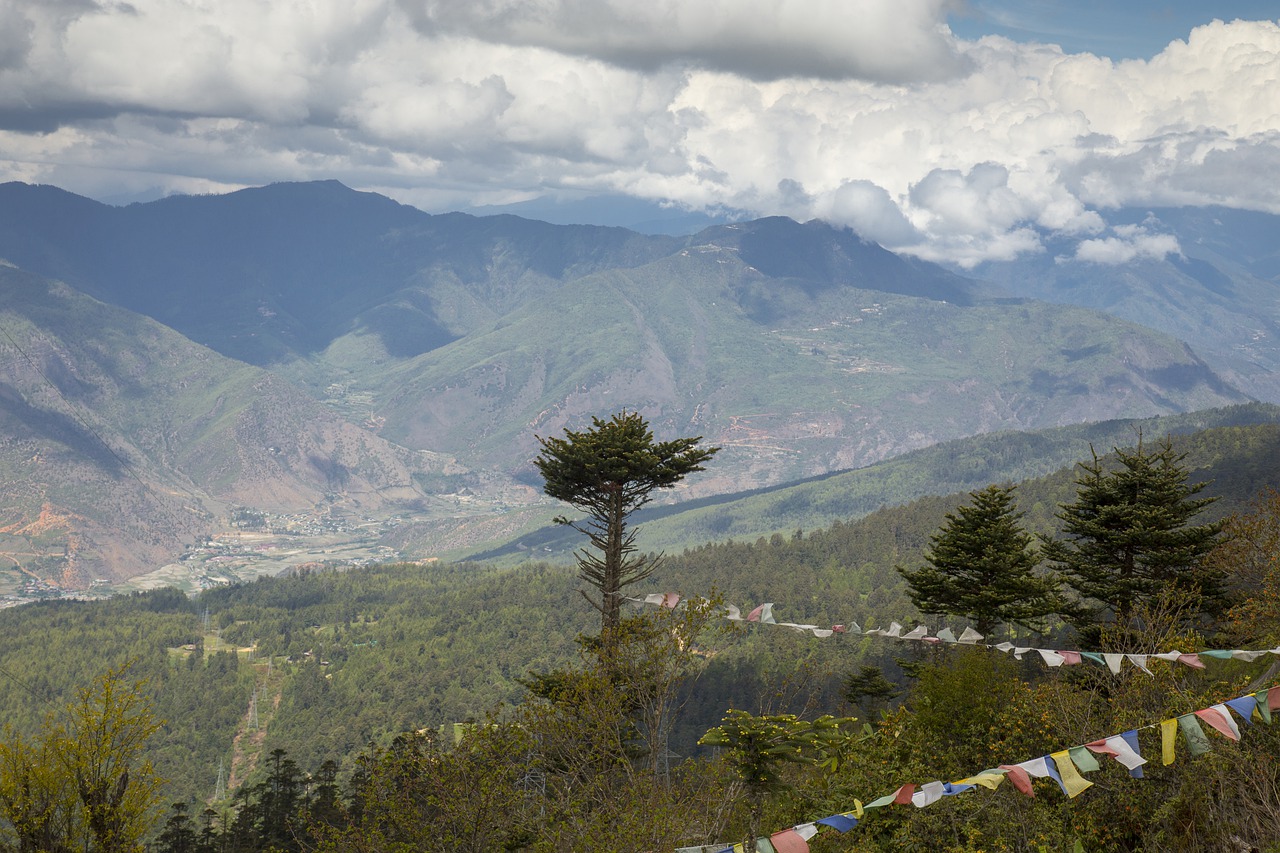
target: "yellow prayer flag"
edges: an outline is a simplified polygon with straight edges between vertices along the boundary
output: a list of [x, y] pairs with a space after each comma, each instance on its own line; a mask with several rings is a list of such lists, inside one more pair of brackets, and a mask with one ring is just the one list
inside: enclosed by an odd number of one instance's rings
[[1064, 750], [1050, 755], [1056, 765], [1064, 788], [1069, 798], [1073, 798], [1081, 793], [1093, 784], [1084, 778], [1079, 772], [1071, 759], [1069, 750]]
[[1176, 719], [1165, 720], [1160, 723], [1162, 743], [1162, 761], [1165, 766], [1172, 764], [1175, 759], [1176, 733], [1178, 724]]
[[1004, 774], [997, 772], [984, 772], [977, 775], [963, 779], [956, 783], [961, 785], [968, 784], [978, 785], [990, 790], [995, 790], [1004, 779]]

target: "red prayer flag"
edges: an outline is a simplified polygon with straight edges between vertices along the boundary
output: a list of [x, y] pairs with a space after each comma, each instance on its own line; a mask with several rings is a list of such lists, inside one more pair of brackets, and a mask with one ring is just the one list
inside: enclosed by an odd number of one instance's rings
[[787, 829], [772, 835], [770, 840], [777, 853], [809, 853], [810, 849], [806, 840], [793, 829]]
[[1033, 790], [1030, 776], [1024, 768], [1013, 765], [1000, 765], [998, 769], [1007, 770], [1007, 776], [1016, 789], [1028, 796], [1034, 797], [1035, 794]]
[[1220, 733], [1232, 741], [1238, 741], [1239, 737], [1227, 720], [1224, 720], [1220, 712], [1213, 708], [1208, 708], [1194, 712], [1196, 716], [1203, 720]]

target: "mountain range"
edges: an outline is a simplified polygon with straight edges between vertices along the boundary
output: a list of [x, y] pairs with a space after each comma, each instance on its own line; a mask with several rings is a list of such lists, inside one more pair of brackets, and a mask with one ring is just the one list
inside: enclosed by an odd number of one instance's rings
[[550, 514], [531, 462], [541, 437], [624, 408], [644, 413], [659, 436], [698, 435], [723, 448], [712, 467], [672, 497], [686, 499], [771, 486], [868, 464], [964, 435], [1188, 412], [1280, 397], [1276, 372], [1275, 217], [1236, 219], [1163, 211], [1145, 214], [1179, 235], [1182, 256], [1110, 266], [1047, 257], [983, 268], [977, 278], [889, 252], [842, 228], [775, 218], [712, 226], [686, 237], [537, 222], [512, 216], [431, 215], [331, 181], [111, 207], [46, 186], [0, 184], [0, 352], [0, 549], [25, 568], [76, 585], [146, 572], [181, 542], [220, 528], [232, 507], [434, 519], [445, 531], [514, 510], [534, 509], [485, 535], [507, 538]]

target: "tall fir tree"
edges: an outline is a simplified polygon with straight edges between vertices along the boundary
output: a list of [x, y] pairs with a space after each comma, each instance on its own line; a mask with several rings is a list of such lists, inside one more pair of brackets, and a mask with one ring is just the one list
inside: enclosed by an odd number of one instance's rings
[[628, 517], [650, 501], [655, 490], [673, 487], [690, 474], [704, 469], [702, 464], [718, 453], [719, 447], [698, 447], [701, 436], [656, 443], [646, 420], [636, 412], [623, 412], [606, 421], [593, 417], [593, 427], [580, 433], [566, 429], [564, 438], [538, 438], [543, 451], [533, 462], [545, 479], [544, 492], [589, 514], [585, 522], [558, 517], [555, 522], [567, 525], [587, 535], [593, 550], [583, 549], [577, 552], [579, 576], [599, 593], [598, 600], [582, 592], [602, 616], [602, 634], [608, 635], [621, 625], [622, 588], [651, 576], [659, 559], [637, 553], [635, 542], [637, 528], [628, 528]]
[[1108, 471], [1095, 451], [1090, 462], [1081, 463], [1075, 500], [1059, 508], [1063, 538], [1042, 537], [1042, 555], [1058, 567], [1079, 601], [1074, 618], [1078, 625], [1096, 625], [1112, 621], [1123, 624], [1141, 607], [1168, 587], [1196, 591], [1204, 612], [1217, 612], [1225, 598], [1222, 573], [1206, 566], [1203, 559], [1218, 544], [1223, 523], [1192, 524], [1194, 518], [1216, 498], [1196, 497], [1208, 483], [1190, 484], [1183, 454], [1175, 451], [1168, 437], [1149, 450], [1140, 432], [1135, 450], [1114, 449], [1117, 465]]
[[924, 555], [926, 564], [912, 571], [898, 566], [898, 571], [906, 578], [912, 603], [923, 613], [949, 615], [971, 619], [976, 630], [985, 636], [1004, 623], [1036, 628], [1044, 617], [1059, 612], [1062, 605], [1057, 577], [1035, 573], [1040, 560], [1033, 543], [1035, 539], [1020, 526], [1023, 514], [1015, 508], [1013, 486], [992, 485], [970, 494], [971, 502], [946, 515], [944, 524], [932, 537]]

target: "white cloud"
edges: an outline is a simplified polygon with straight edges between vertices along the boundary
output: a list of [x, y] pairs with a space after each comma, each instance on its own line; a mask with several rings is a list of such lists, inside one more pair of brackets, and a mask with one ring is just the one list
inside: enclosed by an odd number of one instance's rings
[[1212, 22], [1148, 61], [1119, 62], [991, 37], [973, 43], [955, 40], [943, 24], [949, 0], [874, 0], [858, 8], [831, 0], [478, 0], [218, 0], [132, 0], [131, 4], [60, 0], [31, 4], [0, 0], [0, 179], [40, 180], [99, 197], [146, 191], [204, 191], [284, 180], [332, 178], [436, 209], [507, 200], [562, 190], [629, 194], [691, 206], [832, 219], [890, 247], [967, 265], [1040, 249], [1043, 230], [1076, 239], [1090, 259], [1166, 251], [1156, 238], [1107, 234], [1096, 208], [1138, 204], [1220, 204], [1280, 212], [1280, 185], [1258, 177], [1280, 172], [1280, 28], [1276, 22]]
[[1142, 226], [1117, 226], [1114, 230], [1117, 236], [1084, 240], [1078, 244], [1074, 257], [1078, 261], [1111, 265], [1122, 264], [1137, 260], [1161, 260], [1170, 255], [1182, 255], [1177, 238], [1171, 234], [1152, 233]]

